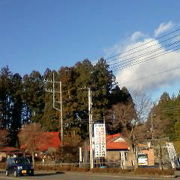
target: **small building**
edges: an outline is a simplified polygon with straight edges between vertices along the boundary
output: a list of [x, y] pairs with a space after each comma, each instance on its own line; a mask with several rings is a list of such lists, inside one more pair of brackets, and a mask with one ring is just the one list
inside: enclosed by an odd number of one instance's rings
[[44, 132], [40, 135], [40, 139], [41, 138], [45, 139], [37, 146], [37, 150], [38, 152], [39, 153], [35, 154], [41, 158], [43, 163], [49, 161], [55, 160], [55, 155], [58, 150], [60, 147], [61, 143], [59, 135], [59, 132]]
[[59, 132], [43, 132], [40, 136], [40, 137], [45, 140], [43, 141], [39, 144], [37, 148], [39, 150], [37, 151], [45, 152], [49, 150], [51, 148], [57, 150], [58, 150], [61, 144], [59, 136]]
[[121, 135], [123, 134], [117, 133], [119, 134], [107, 135], [106, 138], [106, 161], [109, 166], [112, 164], [116, 164], [118, 167], [118, 165], [123, 168], [126, 168], [128, 166], [133, 166], [135, 162], [135, 157], [131, 147], [130, 143], [128, 143], [126, 139]]
[[154, 166], [155, 162], [154, 148], [150, 147], [150, 144], [139, 144], [137, 145], [138, 151], [138, 153], [142, 154], [147, 155], [147, 165], [150, 166]]
[[[59, 135], [59, 132], [41, 132], [43, 133], [39, 133], [37, 139], [35, 137], [35, 146], [34, 150], [33, 150], [35, 154], [35, 158], [38, 160], [42, 160], [44, 162], [45, 160], [49, 160], [50, 161], [55, 159], [55, 155], [58, 150], [60, 147], [61, 143]], [[25, 152], [25, 153], [30, 155], [31, 157], [31, 153], [27, 148], [26, 150], [27, 144], [22, 144], [21, 146], [21, 150]]]
[[20, 155], [24, 154], [17, 148], [13, 147], [0, 147], [0, 161], [2, 161], [8, 157], [9, 156]]

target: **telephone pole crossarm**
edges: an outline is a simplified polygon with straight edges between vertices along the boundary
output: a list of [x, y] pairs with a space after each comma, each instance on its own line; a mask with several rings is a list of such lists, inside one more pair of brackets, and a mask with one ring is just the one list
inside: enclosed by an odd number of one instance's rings
[[[52, 83], [52, 90], [46, 89], [46, 92], [52, 93], [53, 105], [53, 109], [54, 109], [59, 112], [59, 125], [61, 133], [60, 135], [61, 137], [61, 144], [63, 147], [63, 133], [64, 135], [63, 130], [63, 114], [62, 99], [62, 85], [61, 81], [57, 82], [59, 81], [55, 81], [55, 77], [53, 72], [53, 79], [50, 81], [46, 80], [45, 82], [50, 83]], [[55, 87], [56, 89], [55, 84], [59, 84], [59, 90], [57, 91], [56, 92]], [[57, 92], [59, 95], [59, 101], [56, 101], [56, 96]], [[58, 108], [57, 106], [58, 103]]]

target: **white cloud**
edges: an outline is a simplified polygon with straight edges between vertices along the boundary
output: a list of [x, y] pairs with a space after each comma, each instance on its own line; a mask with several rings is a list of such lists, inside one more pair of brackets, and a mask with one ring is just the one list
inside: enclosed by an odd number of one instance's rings
[[142, 32], [138, 31], [137, 31], [133, 33], [130, 38], [132, 40], [130, 41], [135, 41], [145, 36], [144, 35]]
[[[144, 56], [140, 58], [143, 60], [143, 57], [145, 59], [149, 59], [149, 61], [148, 62], [140, 63], [134, 66], [120, 70], [119, 71], [116, 76], [117, 80], [119, 83], [120, 87], [125, 86], [130, 90], [133, 91], [151, 91], [164, 86], [170, 86], [179, 79], [180, 79], [180, 51], [174, 51], [165, 55], [152, 59], [147, 58], [147, 55], [153, 50], [158, 48], [160, 50], [156, 53], [167, 53], [167, 51], [157, 40], [153, 39], [146, 39], [144, 40], [130, 45], [125, 49], [130, 49], [134, 48], [138, 46], [142, 46], [147, 50], [143, 51]], [[131, 63], [135, 63], [137, 60], [137, 58], [131, 58]], [[136, 56], [138, 56], [143, 53], [141, 51], [137, 52], [136, 50]], [[147, 48], [148, 46], [155, 44], [151, 48]], [[121, 57], [121, 61], [123, 61], [123, 57]], [[151, 44], [148, 43], [150, 40]], [[128, 56], [132, 57], [132, 55]], [[139, 57], [138, 62], [140, 59]], [[134, 53], [133, 56], [135, 55]]]
[[103, 50], [105, 54], [105, 57], [110, 57], [114, 55], [114, 54], [118, 54], [120, 52], [126, 51], [129, 46], [130, 48], [131, 43], [133, 45], [134, 43], [143, 38], [147, 36], [148, 35], [146, 35], [143, 33], [139, 31], [134, 32], [131, 36], [130, 36], [123, 41], [120, 42], [122, 43], [117, 43], [112, 46], [111, 48], [107, 48]]
[[169, 30], [174, 27], [174, 23], [171, 21], [167, 22], [169, 23], [161, 23], [159, 26], [154, 32], [155, 37], [159, 36], [161, 34]]
[[[112, 48], [106, 49], [106, 55], [110, 55], [117, 54], [120, 52], [122, 53], [114, 58], [109, 60], [110, 67], [113, 69], [113, 63], [117, 67], [118, 64], [121, 68], [123, 66], [123, 62], [129, 61], [128, 68], [120, 69], [115, 72], [116, 78], [121, 88], [125, 86], [131, 91], [138, 91], [149, 92], [153, 93], [163, 89], [171, 89], [175, 91], [178, 89], [173, 86], [179, 82], [180, 78], [180, 50], [175, 50], [170, 52], [165, 45], [165, 43], [161, 44], [158, 40], [153, 37], [149, 37], [142, 32], [137, 31], [120, 43], [115, 44]], [[170, 21], [167, 23], [161, 23], [158, 29], [155, 30], [155, 35], [157, 36], [171, 28], [176, 25]], [[158, 53], [165, 54], [155, 58], [148, 58], [153, 51], [153, 56], [160, 55]], [[178, 35], [172, 42], [179, 40], [179, 36]], [[134, 66], [130, 66], [130, 64], [137, 64]], [[142, 62], [138, 64], [136, 63], [142, 61]], [[174, 45], [178, 45], [179, 43]], [[147, 62], [143, 62], [145, 60]]]

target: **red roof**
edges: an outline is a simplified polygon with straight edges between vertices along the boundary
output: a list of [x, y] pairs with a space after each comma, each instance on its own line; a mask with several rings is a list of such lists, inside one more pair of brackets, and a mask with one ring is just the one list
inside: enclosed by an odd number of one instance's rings
[[4, 148], [0, 148], [0, 151], [3, 152], [14, 152], [19, 151], [19, 149], [14, 147], [2, 147]]
[[116, 139], [117, 140], [120, 138], [122, 138], [122, 136], [119, 132], [118, 134], [108, 135], [106, 137], [106, 149], [109, 150], [128, 150], [128, 143], [123, 139], [122, 141], [118, 141], [116, 143]]
[[45, 132], [40, 136], [46, 141], [44, 141], [38, 146], [38, 150], [43, 151], [49, 150], [47, 149], [51, 147], [57, 149], [59, 148], [61, 143], [60, 144], [59, 132]]
[[[118, 134], [108, 135], [106, 135], [106, 150], [127, 150], [129, 149], [129, 145], [128, 144], [125, 140], [120, 133], [116, 133]], [[122, 138], [121, 140], [117, 140], [120, 138]], [[89, 146], [87, 148], [89, 151]]]

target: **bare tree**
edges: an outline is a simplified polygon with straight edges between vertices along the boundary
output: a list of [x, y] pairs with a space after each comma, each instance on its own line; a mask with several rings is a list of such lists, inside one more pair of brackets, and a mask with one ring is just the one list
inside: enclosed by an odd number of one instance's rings
[[151, 109], [153, 104], [151, 98], [144, 93], [142, 92], [135, 92], [131, 93], [133, 94], [133, 102], [135, 103], [135, 107], [137, 116], [137, 120], [140, 122], [145, 122], [145, 120], [146, 120]]
[[[147, 121], [148, 117], [148, 115], [152, 107], [152, 103], [151, 98], [146, 95], [145, 93], [141, 92], [133, 92], [133, 101], [135, 105], [136, 115], [137, 116], [133, 123], [132, 128], [130, 135], [130, 138], [134, 147], [140, 142], [144, 142], [144, 140], [148, 138], [149, 133], [147, 133], [148, 131], [147, 126], [145, 122]], [[135, 156], [136, 154], [136, 148], [134, 148]]]
[[23, 146], [27, 151], [31, 153], [32, 157], [33, 167], [35, 163], [34, 156], [35, 158], [35, 153], [37, 150], [40, 144], [41, 145], [43, 141], [43, 140], [41, 135], [43, 131], [40, 124], [38, 123], [31, 123], [33, 124], [29, 124], [22, 128], [19, 134], [18, 135], [20, 142], [21, 146]]
[[0, 146], [4, 146], [7, 145], [9, 139], [8, 136], [8, 131], [6, 130], [0, 130]]
[[134, 104], [130, 103], [119, 103], [117, 104], [112, 106], [112, 107], [107, 114], [106, 119], [107, 126], [107, 130], [113, 133], [122, 132], [125, 134], [129, 133], [126, 131], [131, 129], [131, 121], [136, 117], [136, 113], [134, 108]]
[[82, 140], [81, 138], [77, 133], [76, 135], [75, 131], [70, 132], [67, 136], [66, 134], [64, 137], [64, 140], [63, 153], [60, 148], [60, 159], [63, 163], [63, 161], [68, 162], [77, 162], [79, 157], [78, 154], [79, 156], [79, 148], [77, 147], [81, 147], [82, 143], [81, 144]]

